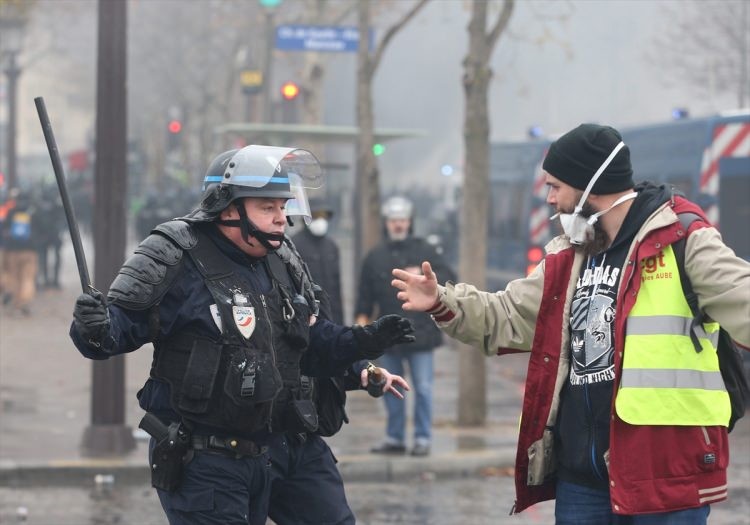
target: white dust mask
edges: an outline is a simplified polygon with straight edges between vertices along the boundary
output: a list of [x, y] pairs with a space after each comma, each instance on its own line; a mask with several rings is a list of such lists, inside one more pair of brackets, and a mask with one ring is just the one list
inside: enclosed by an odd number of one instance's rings
[[328, 231], [329, 224], [327, 219], [321, 217], [313, 220], [310, 223], [307, 227], [312, 234], [319, 237], [325, 236]]
[[608, 157], [598, 169], [590, 181], [581, 197], [580, 201], [572, 213], [567, 213], [559, 212], [549, 218], [552, 220], [559, 217], [561, 225], [565, 234], [569, 237], [571, 244], [581, 245], [594, 239], [594, 225], [600, 217], [618, 205], [636, 197], [638, 193], [632, 192], [622, 196], [618, 199], [607, 209], [596, 213], [587, 218], [581, 216], [581, 212], [591, 190], [598, 179], [612, 161], [622, 147], [624, 147], [624, 142], [620, 141]]

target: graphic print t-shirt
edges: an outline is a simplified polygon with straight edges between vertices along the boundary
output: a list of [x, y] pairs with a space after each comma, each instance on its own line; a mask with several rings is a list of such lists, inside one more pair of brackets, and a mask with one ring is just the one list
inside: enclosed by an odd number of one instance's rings
[[577, 283], [571, 308], [570, 328], [571, 332], [571, 361], [570, 384], [577, 386], [614, 380], [614, 327], [615, 305], [620, 268], [614, 267], [606, 261], [606, 253], [595, 258], [590, 258]]
[[615, 315], [617, 304], [617, 291], [621, 284], [624, 263], [632, 240], [645, 221], [657, 209], [672, 199], [672, 189], [666, 185], [657, 186], [645, 181], [633, 188], [639, 195], [632, 203], [612, 245], [603, 253], [590, 258], [580, 272], [571, 306], [570, 328], [570, 374], [562, 389], [559, 411], [555, 429], [558, 476], [562, 479], [575, 483], [605, 489], [609, 487], [604, 455], [609, 447], [610, 408], [613, 394], [614, 364], [615, 349], [614, 344]]
[[616, 303], [622, 265], [627, 247], [623, 246], [589, 258], [580, 273], [571, 305], [570, 320], [570, 371], [568, 380], [563, 388], [556, 432], [559, 470], [559, 476], [565, 480], [590, 486], [606, 488], [608, 479], [604, 458], [609, 443], [609, 420], [614, 374], [614, 340]]

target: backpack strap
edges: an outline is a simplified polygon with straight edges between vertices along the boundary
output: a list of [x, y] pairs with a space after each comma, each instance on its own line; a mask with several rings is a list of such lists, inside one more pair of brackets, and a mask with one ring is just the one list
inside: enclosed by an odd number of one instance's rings
[[[685, 298], [693, 314], [693, 319], [691, 323], [690, 337], [696, 351], [698, 354], [703, 350], [698, 338], [696, 331], [701, 325], [704, 315], [700, 309], [697, 296], [694, 291], [690, 280], [685, 270], [685, 255], [687, 235], [671, 245], [674, 253], [678, 268], [682, 287]], [[687, 213], [679, 213], [678, 217], [686, 233], [691, 224], [698, 220], [704, 220], [697, 214], [689, 212]]]

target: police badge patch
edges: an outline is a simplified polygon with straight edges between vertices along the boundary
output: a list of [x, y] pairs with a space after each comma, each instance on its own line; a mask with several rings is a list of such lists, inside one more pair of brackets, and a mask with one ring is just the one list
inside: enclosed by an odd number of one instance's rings
[[247, 339], [249, 339], [254, 331], [256, 324], [256, 319], [254, 307], [240, 306], [233, 306], [232, 309], [235, 324], [242, 335]]

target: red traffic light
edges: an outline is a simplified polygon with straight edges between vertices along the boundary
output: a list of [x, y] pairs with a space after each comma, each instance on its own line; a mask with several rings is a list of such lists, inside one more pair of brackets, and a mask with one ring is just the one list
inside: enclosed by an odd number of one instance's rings
[[171, 120], [168, 125], [168, 129], [170, 133], [175, 134], [180, 133], [182, 126], [181, 122], [178, 120]]
[[293, 100], [298, 96], [300, 91], [299, 86], [295, 83], [290, 81], [283, 84], [281, 88], [281, 92], [282, 96], [285, 100]]

